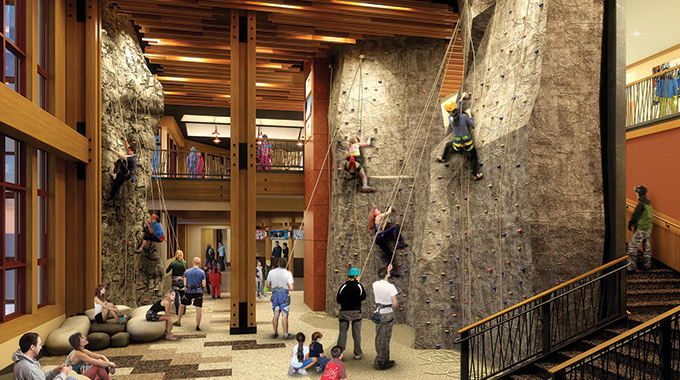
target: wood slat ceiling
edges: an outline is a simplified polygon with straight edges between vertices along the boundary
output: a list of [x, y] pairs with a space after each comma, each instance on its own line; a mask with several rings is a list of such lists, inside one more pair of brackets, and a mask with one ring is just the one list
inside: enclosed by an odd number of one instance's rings
[[[121, 14], [127, 14], [139, 28], [148, 44], [144, 52], [150, 62], [161, 66], [157, 76], [164, 87], [166, 104], [210, 106], [229, 106], [230, 78], [229, 14], [231, 9], [258, 10], [257, 27], [257, 86], [256, 90], [257, 108], [302, 111], [304, 106], [304, 76], [301, 63], [315, 57], [325, 57], [332, 44], [352, 44], [359, 40], [375, 39], [380, 37], [401, 35], [448, 39], [451, 35], [458, 17], [447, 4], [408, 0], [372, 0], [368, 2], [337, 0], [271, 0], [261, 1], [227, 0], [112, 0]], [[442, 90], [442, 95], [457, 91], [462, 75], [462, 49], [457, 42]]]

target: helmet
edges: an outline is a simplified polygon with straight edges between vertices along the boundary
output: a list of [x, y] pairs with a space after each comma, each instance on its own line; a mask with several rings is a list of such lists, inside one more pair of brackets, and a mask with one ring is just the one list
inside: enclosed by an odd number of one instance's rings
[[359, 276], [360, 274], [360, 272], [358, 268], [351, 268], [348, 273], [348, 276]]
[[150, 217], [150, 219], [157, 220], [158, 220], [158, 216], [156, 214], [152, 214]]
[[644, 186], [643, 185], [639, 186], [636, 186], [633, 190], [641, 196], [646, 196], [647, 190], [648, 189]]
[[451, 112], [455, 110], [457, 107], [457, 105], [455, 101], [454, 100], [450, 100], [446, 102], [445, 101], [444, 107], [447, 112]]

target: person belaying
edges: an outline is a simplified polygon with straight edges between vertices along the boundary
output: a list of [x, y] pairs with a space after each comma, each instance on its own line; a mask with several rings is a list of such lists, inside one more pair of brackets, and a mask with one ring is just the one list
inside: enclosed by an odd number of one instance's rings
[[363, 352], [361, 346], [362, 307], [362, 303], [366, 298], [366, 292], [358, 280], [360, 273], [359, 268], [350, 268], [347, 276], [347, 280], [340, 288], [337, 293], [336, 300], [340, 305], [340, 309], [338, 317], [339, 321], [339, 332], [337, 344], [344, 352], [347, 341], [347, 333], [351, 322], [352, 327], [352, 335], [354, 343], [354, 359], [361, 360]]
[[151, 241], [151, 244], [149, 248], [149, 251], [153, 250], [155, 243], [159, 243], [165, 241], [164, 231], [162, 226], [157, 215], [156, 214], [152, 214], [149, 219], [145, 220], [144, 225], [144, 235], [143, 240], [140, 247], [139, 246], [138, 252], [142, 251], [146, 245], [147, 241]]
[[[386, 213], [381, 213], [377, 207], [373, 207], [375, 208], [370, 212], [368, 220], [368, 229], [375, 232], [375, 244], [379, 246], [383, 252], [386, 264], [390, 264], [392, 261], [393, 250], [389, 247], [388, 242], [390, 239], [395, 241], [397, 249], [408, 247], [408, 244], [404, 243], [402, 238], [400, 235], [400, 226], [396, 225], [388, 226], [388, 222], [381, 224], [384, 218], [391, 214], [394, 208], [392, 206]], [[396, 273], [391, 273], [392, 277], [399, 277], [400, 275]]]
[[650, 269], [651, 265], [651, 258], [652, 254], [650, 240], [651, 236], [653, 213], [649, 198], [647, 196], [647, 188], [644, 186], [636, 186], [634, 190], [637, 196], [638, 204], [630, 218], [628, 225], [628, 230], [634, 230], [632, 238], [628, 245], [628, 256], [631, 264], [628, 268], [629, 272], [637, 269], [638, 261], [638, 249], [641, 243], [643, 243], [643, 264], [645, 269]]
[[352, 137], [346, 154], [346, 160], [343, 166], [337, 168], [340, 172], [343, 168], [346, 172], [345, 179], [353, 179], [357, 172], [362, 179], [362, 187], [360, 191], [367, 193], [376, 191], [373, 187], [368, 186], [368, 179], [363, 164], [363, 158], [360, 149], [362, 147], [367, 147], [371, 145], [372, 137], [368, 138], [367, 142], [360, 142], [359, 137]]
[[[449, 125], [453, 132], [453, 140], [446, 145], [442, 156], [438, 156], [437, 160], [445, 163], [451, 151], [462, 154], [468, 152], [470, 156], [470, 168], [473, 174], [475, 180], [481, 179], [483, 175], [479, 170], [478, 159], [472, 136], [470, 129], [474, 129], [474, 122], [472, 118], [470, 108], [461, 113], [462, 104], [460, 100], [457, 102], [450, 100], [444, 104], [445, 109], [449, 114], [448, 119]], [[468, 94], [464, 93], [460, 99], [466, 99]]]
[[121, 186], [124, 182], [132, 178], [137, 165], [136, 146], [135, 144], [129, 144], [126, 137], [123, 138], [126, 146], [126, 154], [117, 151], [111, 147], [109, 149], [120, 157], [116, 162], [112, 171], [110, 171], [113, 181], [109, 197], [108, 198], [107, 204], [112, 205]]

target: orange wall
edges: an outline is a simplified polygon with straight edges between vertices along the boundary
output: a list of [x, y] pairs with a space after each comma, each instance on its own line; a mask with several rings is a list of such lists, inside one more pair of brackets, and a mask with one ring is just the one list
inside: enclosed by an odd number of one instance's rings
[[680, 128], [672, 129], [635, 138], [630, 138], [630, 132], [626, 144], [626, 197], [635, 201], [636, 197], [633, 188], [638, 185], [645, 185], [648, 189], [648, 193], [653, 209], [675, 219], [680, 219], [680, 198], [678, 194], [680, 187]]

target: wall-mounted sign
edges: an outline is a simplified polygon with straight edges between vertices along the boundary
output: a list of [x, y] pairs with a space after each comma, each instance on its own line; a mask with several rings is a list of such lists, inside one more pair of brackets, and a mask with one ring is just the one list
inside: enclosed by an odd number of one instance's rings
[[305, 96], [306, 98], [310, 97], [312, 88], [312, 71], [310, 71], [310, 72], [306, 79], [305, 84]]
[[273, 240], [288, 240], [289, 236], [289, 231], [287, 230], [271, 230], [269, 231], [270, 239]]
[[267, 235], [267, 231], [265, 230], [256, 230], [256, 240], [262, 240], [266, 239]]

